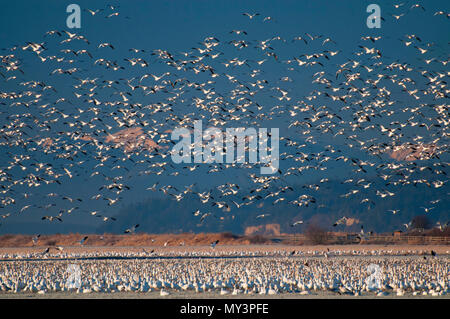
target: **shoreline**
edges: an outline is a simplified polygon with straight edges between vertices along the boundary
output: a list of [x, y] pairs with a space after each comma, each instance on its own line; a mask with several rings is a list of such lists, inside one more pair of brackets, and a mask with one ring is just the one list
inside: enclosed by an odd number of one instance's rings
[[[368, 244], [328, 245], [303, 245], [281, 244], [253, 244], [247, 245], [243, 244], [227, 245], [219, 245], [213, 249], [208, 245], [162, 246], [157, 245], [135, 246], [68, 246], [58, 246], [63, 248], [63, 252], [68, 253], [75, 253], [116, 252], [143, 253], [143, 249], [163, 253], [169, 253], [174, 254], [178, 253], [195, 252], [235, 253], [242, 252], [264, 252], [268, 253], [287, 252], [317, 253], [334, 252], [347, 253], [351, 255], [353, 251], [365, 253], [387, 252], [400, 255], [405, 254], [413, 254], [420, 255], [429, 253], [432, 250], [439, 254], [450, 254], [450, 245], [430, 245], [404, 244], [390, 245]], [[28, 247], [0, 247], [0, 254], [38, 253], [48, 247], [57, 247], [50, 245], [39, 245]]]

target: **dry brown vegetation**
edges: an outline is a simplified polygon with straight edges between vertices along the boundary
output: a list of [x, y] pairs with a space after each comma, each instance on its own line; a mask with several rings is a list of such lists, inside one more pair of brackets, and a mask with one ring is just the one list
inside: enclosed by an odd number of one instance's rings
[[[81, 234], [77, 233], [44, 235], [40, 236], [37, 246], [81, 246], [79, 242], [84, 236], [89, 236], [84, 246], [124, 247], [165, 246], [183, 246], [196, 246], [209, 245], [214, 241], [219, 240], [220, 245], [265, 245], [282, 243], [288, 245], [311, 245], [326, 244], [330, 245], [343, 244], [353, 244], [358, 241], [353, 234], [341, 232], [327, 232], [323, 229], [314, 225], [309, 227], [304, 234], [282, 234], [273, 235], [271, 231], [267, 234], [255, 233], [244, 235], [235, 235], [229, 232], [221, 233], [209, 233], [151, 234], [144, 233], [130, 234], [102, 234]], [[445, 245], [449, 243], [450, 229], [447, 227], [443, 232], [436, 228], [422, 231], [417, 230], [406, 233], [401, 233], [396, 235], [388, 234], [373, 235], [369, 239], [364, 241], [365, 244], [425, 244], [429, 243]], [[32, 235], [8, 234], [0, 236], [0, 247], [33, 247]]]
[[[271, 241], [263, 236], [239, 236], [228, 233], [202, 233], [196, 234], [192, 233], [172, 234], [139, 234], [129, 234], [125, 235], [107, 234], [100, 235], [96, 234], [88, 235], [88, 239], [85, 243], [86, 246], [105, 246], [124, 247], [147, 246], [164, 246], [167, 242], [167, 246], [179, 246], [184, 245], [188, 246], [203, 245], [208, 245], [214, 241], [219, 240], [220, 244], [231, 245], [266, 244]], [[74, 234], [65, 234], [43, 235], [39, 238], [37, 246], [80, 246], [79, 241], [86, 235], [76, 233]], [[33, 246], [32, 235], [4, 235], [0, 237], [0, 247], [29, 247]]]

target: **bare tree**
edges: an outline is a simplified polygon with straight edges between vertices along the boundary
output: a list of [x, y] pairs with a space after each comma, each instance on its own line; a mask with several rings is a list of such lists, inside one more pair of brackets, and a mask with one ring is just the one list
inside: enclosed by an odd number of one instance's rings
[[305, 236], [314, 244], [325, 244], [328, 239], [329, 235], [327, 231], [322, 227], [317, 224], [310, 224], [307, 228], [305, 232]]
[[413, 229], [430, 229], [432, 226], [432, 224], [428, 216], [424, 215], [418, 215], [413, 218], [412, 223], [411, 225]]

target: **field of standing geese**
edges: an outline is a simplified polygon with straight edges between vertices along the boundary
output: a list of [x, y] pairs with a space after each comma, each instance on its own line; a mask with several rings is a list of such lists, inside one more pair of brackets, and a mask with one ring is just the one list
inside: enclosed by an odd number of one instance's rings
[[353, 296], [368, 297], [435, 297], [448, 298], [450, 290], [450, 261], [448, 251], [439, 254], [408, 250], [391, 252], [349, 250], [323, 251], [316, 250], [300, 251], [276, 250], [236, 251], [194, 251], [184, 254], [167, 251], [156, 253], [126, 253], [120, 252], [99, 254], [67, 253], [63, 255], [46, 255], [42, 259], [38, 254], [6, 253], [0, 255], [0, 298], [23, 297], [64, 298], [82, 297], [87, 298], [213, 298], [280, 298], [349, 297]]

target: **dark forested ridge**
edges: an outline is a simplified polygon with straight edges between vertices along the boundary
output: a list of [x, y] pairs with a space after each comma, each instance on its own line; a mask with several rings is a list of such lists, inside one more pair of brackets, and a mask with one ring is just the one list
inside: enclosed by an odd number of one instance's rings
[[[378, 196], [371, 197], [370, 202], [361, 204], [362, 200], [368, 196], [358, 193], [347, 197], [343, 196], [353, 188], [347, 183], [331, 181], [315, 192], [308, 191], [305, 186], [296, 185], [284, 193], [285, 200], [274, 205], [272, 197], [263, 198], [273, 190], [265, 190], [258, 205], [244, 206], [237, 208], [233, 201], [239, 204], [249, 202], [237, 196], [229, 198], [217, 198], [203, 205], [196, 194], [190, 194], [183, 200], [179, 202], [165, 198], [152, 197], [125, 208], [117, 215], [117, 222], [102, 225], [96, 232], [107, 232], [120, 233], [131, 224], [140, 224], [139, 231], [153, 233], [206, 232], [217, 232], [228, 231], [238, 234], [243, 233], [246, 227], [268, 224], [279, 224], [281, 232], [289, 233], [294, 232], [303, 232], [309, 223], [315, 223], [329, 230], [358, 231], [362, 224], [367, 231], [384, 232], [390, 232], [400, 229], [406, 231], [404, 224], [409, 223], [415, 216], [424, 214], [424, 207], [434, 207], [428, 215], [433, 224], [439, 221], [444, 224], [448, 215], [449, 205], [445, 187], [437, 189], [421, 185], [412, 185], [404, 186], [395, 191], [395, 195], [382, 198]], [[360, 222], [350, 226], [340, 225], [333, 227], [334, 222], [344, 216], [354, 218]], [[297, 198], [298, 194], [310, 194], [308, 206], [296, 206], [291, 203]], [[229, 209], [212, 206], [215, 201], [224, 201], [229, 205]], [[291, 226], [297, 220], [304, 220], [303, 224]], [[429, 202], [438, 199], [442, 200], [433, 205]], [[394, 215], [391, 210], [399, 210]]]

